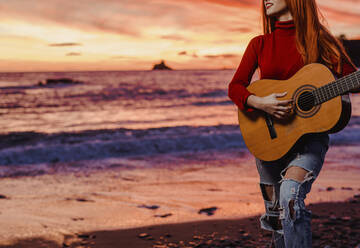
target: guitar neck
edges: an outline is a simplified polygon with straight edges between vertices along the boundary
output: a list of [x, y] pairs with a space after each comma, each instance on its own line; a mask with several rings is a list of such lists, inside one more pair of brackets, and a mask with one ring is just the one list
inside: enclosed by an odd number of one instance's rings
[[360, 88], [360, 71], [356, 71], [346, 76], [336, 80], [330, 83], [318, 88], [312, 92], [315, 98], [315, 105], [318, 105], [338, 96], [346, 93], [353, 89]]

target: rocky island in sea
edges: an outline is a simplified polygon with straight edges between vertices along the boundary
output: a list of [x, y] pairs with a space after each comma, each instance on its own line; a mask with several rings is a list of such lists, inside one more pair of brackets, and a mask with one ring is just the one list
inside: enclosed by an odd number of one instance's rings
[[155, 64], [152, 69], [153, 70], [171, 70], [173, 69], [169, 67], [165, 64], [164, 60], [160, 60], [162, 61], [158, 64]]

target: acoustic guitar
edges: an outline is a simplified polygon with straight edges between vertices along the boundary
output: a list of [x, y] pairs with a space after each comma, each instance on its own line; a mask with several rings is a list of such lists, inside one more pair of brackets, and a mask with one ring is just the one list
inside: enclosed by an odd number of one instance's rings
[[264, 79], [254, 82], [247, 87], [248, 90], [258, 96], [262, 97], [274, 93], [287, 92], [287, 95], [278, 100], [293, 100], [293, 114], [285, 120], [281, 120], [271, 116], [263, 111], [257, 110], [249, 112], [240, 110], [238, 112], [239, 123], [241, 132], [246, 145], [252, 154], [259, 159], [266, 161], [273, 161], [281, 158], [286, 155], [299, 139], [306, 134], [317, 133], [334, 133], [343, 129], [349, 121], [351, 114], [351, 104], [347, 92], [360, 87], [360, 70], [336, 80], [330, 70], [325, 65], [313, 63], [305, 66], [288, 80], [274, 80]]

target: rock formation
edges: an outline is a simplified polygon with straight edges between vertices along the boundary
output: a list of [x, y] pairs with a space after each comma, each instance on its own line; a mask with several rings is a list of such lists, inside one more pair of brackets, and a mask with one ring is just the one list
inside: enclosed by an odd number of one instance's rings
[[154, 65], [152, 70], [172, 70], [171, 68], [166, 65], [165, 64], [164, 60], [162, 60], [161, 63], [157, 64]]

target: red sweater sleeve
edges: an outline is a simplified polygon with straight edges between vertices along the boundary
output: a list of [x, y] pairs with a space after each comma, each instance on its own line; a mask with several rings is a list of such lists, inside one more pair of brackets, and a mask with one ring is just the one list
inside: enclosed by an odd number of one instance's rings
[[246, 104], [247, 98], [252, 94], [246, 88], [249, 84], [252, 77], [255, 71], [258, 66], [258, 50], [261, 40], [261, 36], [257, 36], [252, 39], [249, 43], [247, 47], [240, 63], [235, 74], [234, 75], [229, 85], [228, 92], [229, 97], [240, 109], [248, 111], [252, 111], [253, 109], [248, 108]]

